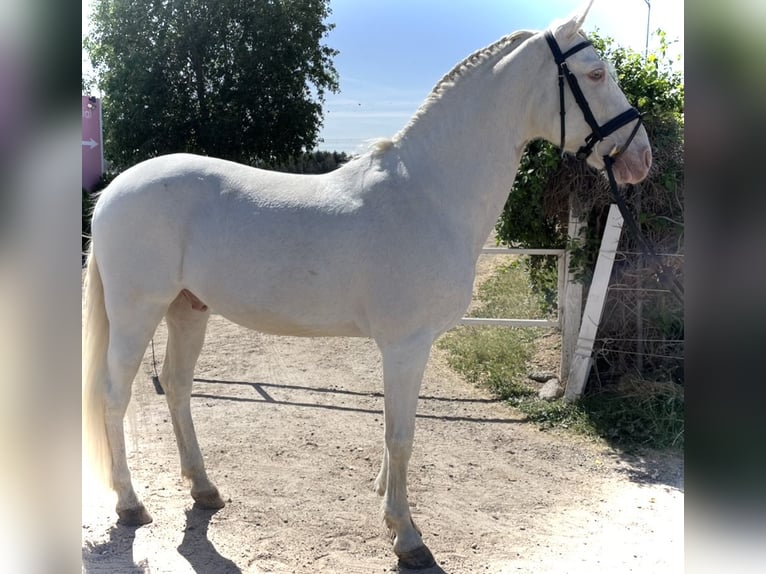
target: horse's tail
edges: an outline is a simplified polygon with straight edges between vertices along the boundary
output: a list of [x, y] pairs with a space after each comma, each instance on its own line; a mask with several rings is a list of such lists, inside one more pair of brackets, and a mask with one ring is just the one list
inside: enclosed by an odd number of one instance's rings
[[107, 352], [109, 340], [109, 323], [105, 308], [103, 283], [94, 254], [92, 244], [88, 255], [84, 291], [84, 312], [82, 334], [82, 421], [83, 452], [95, 475], [112, 487], [112, 457], [106, 429], [105, 406], [105, 389], [107, 381]]

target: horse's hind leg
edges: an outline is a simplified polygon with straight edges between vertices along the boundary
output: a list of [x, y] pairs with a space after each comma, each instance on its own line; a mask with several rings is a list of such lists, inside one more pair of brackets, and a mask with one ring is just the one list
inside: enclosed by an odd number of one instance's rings
[[152, 334], [162, 316], [163, 308], [146, 309], [144, 313], [137, 313], [131, 306], [124, 305], [110, 309], [109, 342], [107, 354], [107, 383], [105, 387], [104, 400], [105, 428], [111, 454], [111, 484], [117, 494], [116, 510], [121, 524], [136, 526], [151, 522], [152, 518], [138, 498], [134, 490], [127, 462], [124, 431], [124, 418], [131, 396], [131, 386]]
[[192, 420], [190, 406], [190, 400], [195, 364], [202, 349], [209, 312], [206, 307], [193, 303], [197, 300], [181, 293], [171, 304], [166, 314], [168, 333], [167, 349], [160, 378], [160, 382], [165, 392], [180, 455], [182, 474], [191, 480], [191, 495], [199, 506], [206, 508], [222, 508], [224, 503], [217, 489], [208, 479]]

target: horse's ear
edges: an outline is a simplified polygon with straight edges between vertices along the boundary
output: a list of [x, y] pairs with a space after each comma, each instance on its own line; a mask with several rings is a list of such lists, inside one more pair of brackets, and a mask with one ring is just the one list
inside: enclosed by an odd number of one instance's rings
[[592, 6], [595, 0], [589, 0], [588, 4], [584, 8], [580, 10], [580, 14], [576, 17], [578, 25], [578, 29], [582, 28], [582, 26], [588, 13]]
[[555, 35], [562, 38], [567, 37], [574, 37], [580, 30], [590, 9], [593, 4], [594, 0], [589, 0], [586, 6], [585, 6], [562, 23], [557, 26], [555, 30]]

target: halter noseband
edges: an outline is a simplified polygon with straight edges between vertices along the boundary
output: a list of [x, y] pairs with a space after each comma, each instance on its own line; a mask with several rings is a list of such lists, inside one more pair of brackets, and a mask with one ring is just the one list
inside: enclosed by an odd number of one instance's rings
[[566, 58], [593, 44], [586, 40], [574, 46], [563, 54], [557, 42], [551, 31], [545, 31], [545, 38], [553, 54], [555, 62], [558, 68], [558, 79], [560, 98], [561, 149], [564, 154], [565, 132], [565, 103], [564, 80], [568, 83], [575, 99], [592, 131], [585, 139], [585, 144], [579, 148], [576, 154], [577, 159], [584, 160], [590, 155], [597, 144], [614, 132], [632, 121], [637, 120], [634, 129], [624, 144], [618, 149], [603, 157], [606, 165], [611, 165], [616, 157], [628, 147], [636, 134], [641, 124], [641, 118], [638, 110], [632, 107], [600, 126], [596, 120], [574, 74], [570, 71], [566, 62]]

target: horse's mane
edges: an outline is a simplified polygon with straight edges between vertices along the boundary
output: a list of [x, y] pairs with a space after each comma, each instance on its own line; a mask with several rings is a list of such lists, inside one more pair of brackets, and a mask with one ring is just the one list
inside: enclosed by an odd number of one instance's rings
[[434, 103], [441, 99], [443, 95], [461, 79], [491, 60], [500, 59], [517, 48], [523, 42], [536, 33], [529, 31], [517, 31], [509, 35], [503, 37], [489, 46], [477, 50], [456, 65], [436, 83], [434, 87], [404, 128], [391, 139], [378, 140], [373, 144], [372, 151], [380, 153], [388, 150], [395, 141], [399, 139], [411, 126], [421, 118]]
[[528, 31], [517, 31], [509, 35], [503, 37], [489, 46], [480, 49], [474, 52], [457, 64], [446, 74], [439, 80], [427, 98], [424, 104], [438, 97], [448, 88], [454, 85], [456, 81], [480, 66], [489, 60], [500, 55], [504, 56], [516, 49], [523, 41], [534, 35], [534, 32]]

